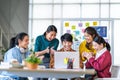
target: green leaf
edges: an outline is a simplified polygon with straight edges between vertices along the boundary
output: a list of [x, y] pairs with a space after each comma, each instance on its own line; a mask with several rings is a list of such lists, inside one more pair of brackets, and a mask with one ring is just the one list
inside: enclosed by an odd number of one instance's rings
[[39, 59], [41, 58], [36, 57], [34, 53], [33, 52], [30, 56], [25, 59], [26, 62], [33, 63], [41, 64], [42, 62], [43, 61]]

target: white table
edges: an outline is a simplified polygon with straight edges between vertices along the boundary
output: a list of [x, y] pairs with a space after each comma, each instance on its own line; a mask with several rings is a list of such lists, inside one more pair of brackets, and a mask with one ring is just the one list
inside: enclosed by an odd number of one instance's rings
[[94, 79], [97, 80], [120, 80], [120, 78], [96, 78], [98, 79]]
[[29, 77], [27, 76], [32, 77], [36, 77], [47, 78], [51, 77], [49, 78], [68, 78], [71, 79], [69, 78], [80, 77], [82, 75], [87, 74], [91, 74], [92, 75], [96, 73], [97, 72], [93, 69], [85, 69], [87, 70], [79, 69], [38, 69], [34, 70], [24, 69], [20, 69], [12, 68], [10, 69], [0, 69], [0, 73], [2, 71], [7, 71], [11, 73], [15, 74], [22, 77]]

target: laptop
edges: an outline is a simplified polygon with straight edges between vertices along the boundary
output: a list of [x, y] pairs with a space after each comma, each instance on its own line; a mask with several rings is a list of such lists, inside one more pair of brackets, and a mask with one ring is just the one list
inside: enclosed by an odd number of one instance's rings
[[79, 52], [55, 52], [54, 55], [54, 68], [56, 69], [61, 68], [65, 68], [66, 70], [67, 66], [67, 63], [68, 59], [73, 59], [73, 68], [80, 68], [79, 63], [80, 65], [79, 58]]

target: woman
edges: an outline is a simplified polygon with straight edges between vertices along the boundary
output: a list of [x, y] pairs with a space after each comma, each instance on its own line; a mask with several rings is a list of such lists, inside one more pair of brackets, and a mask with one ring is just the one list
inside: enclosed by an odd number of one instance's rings
[[95, 37], [99, 35], [98, 34], [94, 28], [92, 27], [87, 27], [84, 32], [84, 34], [85, 40], [81, 43], [79, 47], [80, 57], [80, 67], [83, 68], [84, 64], [83, 66], [83, 62], [87, 59], [82, 56], [82, 55], [84, 52], [88, 52], [93, 53], [94, 56], [96, 52], [95, 51], [95, 50], [92, 45], [92, 42]]
[[[23, 33], [20, 33], [16, 36], [15, 43], [16, 46], [8, 50], [5, 54], [4, 58], [4, 62], [14, 63], [12, 62], [16, 61], [19, 63], [23, 63], [21, 62], [31, 53], [28, 51], [27, 50], [29, 42], [29, 37], [27, 33], [21, 32]], [[16, 79], [17, 78], [18, 80], [18, 76], [16, 76], [16, 75], [5, 72], [3, 72], [2, 75], [7, 75], [11, 77]], [[27, 78], [19, 78], [19, 80], [27, 80]]]
[[88, 62], [86, 64], [86, 68], [90, 68], [91, 67], [95, 69], [97, 73], [97, 77], [100, 78], [110, 78], [111, 76], [110, 68], [112, 63], [112, 61], [110, 51], [110, 45], [100, 36], [96, 36], [93, 41], [93, 47], [96, 51], [96, 53], [97, 51], [96, 56], [91, 55], [93, 54], [83, 53], [83, 56], [87, 58]]
[[15, 41], [16, 37], [12, 37], [10, 40], [10, 44], [9, 49], [13, 48], [14, 46], [15, 48]]
[[57, 33], [57, 29], [54, 25], [50, 25], [50, 27], [49, 25], [45, 33], [44, 34], [37, 37], [35, 43], [35, 50], [34, 50], [36, 53], [35, 52], [36, 56], [44, 56], [43, 61], [43, 65], [45, 65], [47, 69], [48, 67], [49, 69], [50, 58], [50, 54], [54, 54], [53, 53], [55, 49], [56, 51], [59, 44], [59, 40], [55, 38]]
[[[63, 52], [68, 51], [72, 51], [70, 52], [74, 51], [76, 51], [71, 48], [73, 43], [73, 38], [71, 34], [67, 33], [65, 33], [65, 34], [61, 36], [61, 41], [63, 46], [64, 47], [57, 51]], [[54, 68], [54, 54], [51, 54], [50, 67], [50, 68]]]

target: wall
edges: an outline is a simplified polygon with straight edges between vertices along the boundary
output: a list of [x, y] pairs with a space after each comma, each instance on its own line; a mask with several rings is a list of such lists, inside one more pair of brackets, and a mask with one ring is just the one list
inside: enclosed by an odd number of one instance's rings
[[29, 0], [0, 0], [0, 24], [4, 33], [9, 41], [11, 37], [16, 35], [17, 33], [22, 32], [27, 32], [28, 34], [28, 14], [29, 10], [28, 12], [29, 6]]

